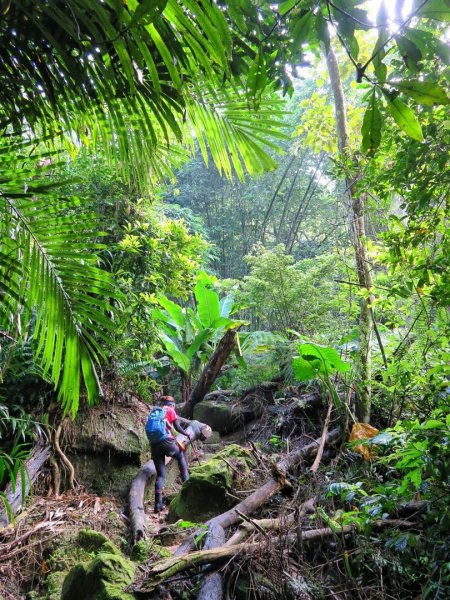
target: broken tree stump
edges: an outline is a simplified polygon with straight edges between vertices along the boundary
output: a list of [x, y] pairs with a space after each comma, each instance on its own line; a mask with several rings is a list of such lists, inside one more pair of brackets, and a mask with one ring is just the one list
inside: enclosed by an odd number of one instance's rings
[[[19, 480], [13, 490], [11, 483], [8, 484], [4, 493], [13, 515], [17, 514], [22, 506], [23, 499], [26, 498], [42, 467], [49, 458], [51, 453], [51, 446], [41, 441], [32, 449], [29, 457], [26, 462], [25, 467], [27, 475], [25, 482], [23, 497], [22, 494], [22, 487]], [[9, 521], [7, 512], [3, 509], [0, 513], [0, 527], [6, 527]]]

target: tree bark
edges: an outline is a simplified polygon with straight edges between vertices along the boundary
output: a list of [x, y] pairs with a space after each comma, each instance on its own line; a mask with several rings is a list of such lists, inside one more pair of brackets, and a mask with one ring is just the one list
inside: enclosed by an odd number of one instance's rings
[[[202, 581], [199, 592], [197, 596], [197, 600], [221, 600], [223, 596], [223, 580], [222, 576], [218, 571], [213, 573], [208, 573]], [[209, 524], [208, 533], [203, 549], [208, 550], [215, 548], [222, 547], [225, 542], [225, 531], [219, 524]]]
[[[131, 484], [129, 494], [129, 503], [130, 525], [132, 532], [132, 537], [135, 542], [146, 537], [147, 531], [147, 524], [144, 506], [144, 498], [145, 492], [152, 479], [156, 474], [156, 470], [152, 459], [141, 467]], [[200, 439], [207, 439], [212, 433], [210, 427], [197, 421], [191, 421], [185, 429], [193, 441]], [[179, 434], [176, 439], [187, 445], [189, 440], [183, 435]], [[166, 465], [170, 462], [172, 458], [166, 457]]]
[[237, 335], [237, 329], [230, 329], [224, 335], [220, 341], [213, 355], [208, 362], [203, 371], [198, 381], [184, 405], [181, 414], [187, 418], [192, 418], [195, 405], [201, 401], [210, 390], [214, 382], [219, 374], [222, 367], [228, 358], [236, 343]]
[[[24, 498], [26, 498], [42, 467], [50, 456], [51, 450], [49, 445], [39, 442], [33, 449], [25, 465], [27, 474], [25, 483]], [[14, 492], [10, 483], [6, 487], [4, 494], [10, 506], [13, 515], [17, 514], [22, 506], [22, 490], [19, 477]], [[8, 516], [5, 509], [0, 512], [0, 527], [5, 527], [8, 523]]]
[[[371, 399], [371, 342], [373, 327], [370, 311], [372, 282], [366, 245], [365, 246], [366, 232], [364, 210], [365, 199], [362, 193], [355, 188], [358, 175], [353, 180], [347, 177], [345, 181], [346, 189], [351, 204], [351, 219], [354, 243], [357, 279], [361, 287], [367, 290], [367, 297], [361, 297], [360, 302], [358, 362], [359, 392], [357, 406], [357, 418], [362, 422], [369, 422], [370, 417]], [[335, 53], [330, 45], [329, 50], [325, 52], [330, 81], [335, 105], [336, 129], [338, 140], [338, 146], [340, 153], [346, 157], [350, 156], [350, 147], [345, 98], [340, 75], [339, 68]], [[354, 163], [358, 172], [358, 164], [355, 158]]]

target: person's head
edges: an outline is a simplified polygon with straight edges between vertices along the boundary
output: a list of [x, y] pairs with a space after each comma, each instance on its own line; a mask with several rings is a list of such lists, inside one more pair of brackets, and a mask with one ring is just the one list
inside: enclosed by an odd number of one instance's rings
[[161, 398], [161, 402], [163, 406], [169, 406], [174, 407], [175, 405], [175, 400], [172, 396], [168, 395], [166, 396], [162, 396]]

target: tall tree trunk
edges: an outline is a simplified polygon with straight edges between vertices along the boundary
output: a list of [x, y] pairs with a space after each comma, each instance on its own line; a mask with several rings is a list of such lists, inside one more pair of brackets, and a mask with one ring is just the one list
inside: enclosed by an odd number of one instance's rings
[[[351, 208], [351, 220], [354, 243], [357, 279], [361, 287], [367, 289], [368, 293], [365, 298], [361, 297], [360, 302], [358, 363], [359, 387], [359, 395], [357, 403], [357, 418], [362, 422], [368, 422], [370, 418], [371, 392], [371, 341], [373, 327], [370, 312], [370, 293], [372, 282], [367, 252], [365, 244], [366, 232], [364, 212], [365, 198], [356, 188], [356, 181], [358, 177], [351, 179], [347, 177], [345, 182]], [[331, 87], [333, 93], [335, 106], [336, 128], [339, 150], [341, 154], [348, 157], [350, 153], [350, 148], [345, 99], [336, 56], [330, 44], [329, 50], [325, 52]]]

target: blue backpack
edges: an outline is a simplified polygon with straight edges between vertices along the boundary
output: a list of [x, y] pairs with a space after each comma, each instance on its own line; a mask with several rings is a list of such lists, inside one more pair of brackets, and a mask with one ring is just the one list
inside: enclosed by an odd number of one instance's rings
[[169, 437], [167, 432], [166, 425], [166, 414], [164, 409], [159, 407], [155, 407], [150, 413], [146, 425], [145, 430], [148, 438], [151, 443], [155, 444], [163, 441]]

